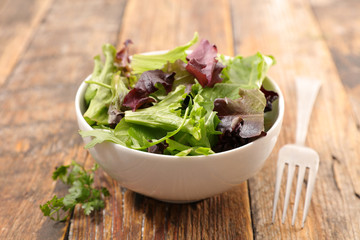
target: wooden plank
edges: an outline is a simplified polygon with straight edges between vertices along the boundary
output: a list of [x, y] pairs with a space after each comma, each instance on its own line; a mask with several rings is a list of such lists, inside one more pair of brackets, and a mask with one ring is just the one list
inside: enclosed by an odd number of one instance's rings
[[324, 34], [324, 39], [328, 45], [344, 85], [350, 88], [357, 87], [360, 83], [359, 77], [360, 71], [360, 17], [359, 12], [360, 6], [360, 2], [356, 0], [335, 1], [325, 0], [310, 0], [311, 6], [318, 21], [320, 28]]
[[3, 0], [5, 1], [1, 1], [0, 4], [0, 14], [2, 14], [2, 10], [3, 12], [5, 10], [5, 6], [8, 4], [9, 0]]
[[[125, 14], [119, 43], [129, 38], [133, 40], [134, 44], [131, 51], [137, 53], [148, 51], [152, 51], [169, 49], [187, 42], [192, 38], [193, 34], [197, 31], [201, 38], [205, 38], [217, 45], [219, 52], [230, 55], [233, 55], [233, 47], [231, 23], [231, 17], [229, 14], [229, 3], [225, 0], [218, 1], [214, 0], [206, 1], [202, 0], [198, 1], [171, 1], [161, 0], [141, 2], [143, 1], [131, 0], [128, 4]], [[133, 17], [133, 13], [137, 15], [141, 14], [141, 18]]]
[[[277, 65], [270, 71], [270, 75], [278, 82], [285, 96], [286, 109], [283, 127], [277, 146], [260, 173], [250, 180], [250, 191], [255, 237], [261, 239], [356, 239], [360, 238], [360, 219], [358, 214], [360, 210], [360, 204], [358, 190], [360, 183], [360, 149], [358, 148], [360, 137], [345, 90], [338, 75], [336, 67], [311, 8], [308, 2], [299, 0], [287, 1], [237, 1], [233, 0], [231, 9], [234, 22], [235, 47], [238, 54], [249, 55], [259, 51], [269, 54], [273, 54], [277, 60]], [[284, 188], [282, 189], [278, 206], [276, 221], [272, 225], [271, 217], [277, 155], [280, 146], [293, 141], [295, 136], [296, 102], [294, 84], [295, 76], [307, 76], [320, 79], [324, 82], [316, 102], [310, 125], [306, 144], [319, 152], [321, 162], [308, 216], [304, 229], [299, 228], [303, 209], [300, 205], [296, 225], [292, 228], [291, 220], [293, 200], [291, 200], [285, 224], [279, 223], [282, 212]], [[301, 198], [301, 205], [304, 201], [305, 195], [304, 189]], [[294, 199], [293, 193], [290, 199]]]
[[99, 43], [109, 42], [114, 43], [121, 24], [121, 12], [125, 1], [98, 1], [94, 0], [85, 2], [58, 1], [51, 5], [51, 9], [39, 26], [29, 45], [21, 55], [21, 60], [13, 70], [0, 90], [0, 134], [2, 138], [0, 148], [0, 191], [3, 195], [0, 199], [0, 236], [5, 239], [53, 239], [62, 238], [67, 226], [63, 223], [56, 223], [42, 216], [39, 205], [44, 203], [55, 194], [62, 196], [66, 190], [66, 185], [52, 182], [51, 175], [56, 166], [69, 162], [73, 159], [83, 163], [89, 154], [83, 149], [83, 143], [79, 135], [74, 112], [74, 99], [76, 90], [79, 84], [92, 70], [91, 58], [101, 50]]
[[1, 1], [0, 6], [0, 43], [1, 41], [0, 50], [0, 87], [4, 82], [14, 68], [19, 59], [21, 59], [23, 53], [41, 20], [42, 20], [53, 0], [44, 0], [46, 1], [38, 0], [25, 1], [19, 0], [15, 0], [11, 1]]
[[[106, 199], [106, 209], [102, 212], [102, 216], [111, 216], [108, 224], [113, 232], [110, 236], [117, 237], [121, 239], [204, 239], [208, 238], [227, 239], [251, 239], [253, 234], [251, 224], [250, 209], [246, 182], [233, 190], [213, 198], [191, 204], [172, 204], [160, 202], [123, 189], [116, 185], [110, 186], [112, 195], [111, 199]], [[229, 6], [227, 1], [180, 1], [148, 1], [132, 0], [127, 4], [120, 34], [116, 45], [120, 46], [124, 40], [130, 38], [135, 43], [131, 47], [131, 53], [139, 52], [168, 49], [187, 42], [192, 38], [194, 31], [198, 31], [201, 37], [207, 38], [218, 45], [220, 51], [226, 54], [233, 55], [232, 33], [230, 22]], [[83, 229], [88, 228], [87, 232], [97, 232], [99, 225], [94, 222], [84, 222], [81, 217], [74, 216], [70, 231], [72, 239], [94, 237], [88, 234], [83, 234]], [[96, 234], [96, 238], [105, 239], [105, 234]], [[108, 207], [108, 205], [115, 205], [122, 210], [116, 212], [114, 207]], [[216, 19], [208, 16], [217, 15]]]
[[345, 86], [347, 92], [349, 96], [351, 104], [354, 110], [354, 114], [357, 121], [358, 127], [360, 130], [360, 78], [359, 80], [360, 71], [360, 16], [359, 12], [360, 8], [360, 2], [355, 0], [336, 1], [324, 0], [312, 0], [311, 5], [321, 29], [324, 34], [324, 38], [329, 47], [340, 77]]

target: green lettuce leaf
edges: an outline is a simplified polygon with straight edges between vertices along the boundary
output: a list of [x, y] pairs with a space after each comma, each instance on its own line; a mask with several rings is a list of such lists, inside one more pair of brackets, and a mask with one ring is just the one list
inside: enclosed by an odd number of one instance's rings
[[[175, 135], [181, 130], [185, 123], [188, 115], [189, 109], [190, 108], [187, 108], [184, 115], [183, 120], [179, 127], [174, 131], [169, 132], [163, 137], [159, 139], [155, 139], [151, 141], [150, 141], [144, 136], [142, 130], [140, 133], [138, 130], [137, 134], [131, 133], [130, 130], [137, 131], [134, 129], [129, 129], [129, 135], [133, 137], [134, 140], [140, 140], [140, 141], [139, 147], [136, 147], [132, 146], [132, 148], [139, 150], [143, 150], [153, 146], [164, 142], [169, 139]], [[137, 141], [138, 142], [139, 144], [139, 141]], [[140, 135], [140, 139], [139, 137]]]
[[165, 153], [168, 153], [169, 155], [182, 156], [190, 156], [205, 155], [209, 155], [215, 153], [210, 149], [212, 148], [202, 147], [193, 147], [182, 144], [181, 143], [171, 139], [167, 139], [166, 141], [168, 145], [168, 146], [165, 151]]
[[92, 137], [92, 140], [87, 144], [85, 146], [86, 149], [94, 147], [97, 144], [107, 141], [126, 146], [126, 144], [122, 139], [115, 135], [113, 130], [95, 129], [94, 130], [86, 131], [84, 131], [80, 130], [79, 133], [82, 137]]
[[[98, 55], [94, 57], [94, 67], [93, 72], [91, 76], [91, 80], [94, 81], [96, 81], [96, 79], [99, 79], [102, 71], [103, 65], [102, 63], [99, 55]], [[87, 106], [91, 103], [90, 102], [94, 97], [98, 88], [99, 88], [99, 85], [94, 84], [90, 84], [86, 89], [84, 98]]]
[[137, 54], [133, 55], [131, 65], [134, 74], [140, 74], [146, 71], [151, 70], [160, 69], [168, 62], [172, 63], [179, 59], [183, 61], [186, 61], [186, 57], [187, 55], [185, 51], [188, 49], [198, 41], [198, 35], [199, 34], [195, 33], [193, 39], [186, 44], [182, 46], [177, 47], [163, 54], [153, 55], [145, 55]]
[[225, 82], [234, 83], [238, 85], [244, 89], [260, 89], [260, 88], [268, 70], [271, 66], [275, 64], [275, 59], [271, 56], [267, 56], [262, 54], [258, 52], [255, 55], [247, 57], [237, 56], [233, 58], [227, 59], [224, 56], [220, 57], [220, 61], [227, 66], [222, 70], [222, 76]]
[[[185, 91], [185, 86], [182, 85], [177, 87], [174, 91], [170, 92], [162, 101], [150, 107], [138, 110], [134, 112], [130, 110], [125, 112], [125, 121], [131, 123], [137, 124], [154, 128], [158, 128], [170, 131], [176, 130], [181, 124], [183, 120], [183, 117], [181, 117], [181, 103], [186, 96]], [[193, 133], [193, 128], [191, 124], [187, 121], [181, 131], [185, 131], [189, 133]]]
[[184, 115], [182, 123], [178, 127], [175, 131], [167, 132], [161, 129], [150, 128], [145, 126], [129, 123], [126, 122], [125, 119], [121, 120], [120, 122], [114, 130], [97, 129], [89, 131], [80, 131], [80, 135], [84, 137], [92, 137], [92, 140], [84, 148], [89, 148], [93, 147], [97, 144], [102, 142], [107, 141], [119, 144], [138, 150], [145, 150], [150, 147], [160, 143], [164, 142], [170, 138], [178, 133], [184, 125], [188, 116], [189, 108], [187, 108]]
[[[88, 97], [93, 95], [95, 90], [95, 94], [91, 100], [88, 108], [84, 114], [85, 120], [91, 125], [95, 123], [98, 125], [104, 124], [108, 124], [108, 108], [110, 104], [112, 99], [112, 95], [111, 88], [105, 87], [103, 86], [110, 86], [113, 74], [116, 69], [114, 65], [114, 60], [116, 53], [116, 49], [110, 44], [104, 44], [103, 47], [103, 52], [106, 58], [105, 64], [101, 71], [100, 75], [96, 75], [90, 80], [93, 82], [97, 82], [100, 84], [90, 84], [89, 87], [92, 86], [89, 91]], [[91, 85], [96, 85], [96, 88]]]
[[119, 71], [117, 74], [114, 74], [111, 83], [111, 90], [112, 96], [110, 105], [108, 111], [108, 123], [113, 126], [117, 125], [124, 115], [123, 102], [126, 95], [128, 94], [129, 90], [126, 86], [125, 84], [126, 78], [121, 76]]
[[184, 135], [177, 138], [181, 143], [186, 144], [192, 146], [200, 146], [204, 147], [211, 148], [212, 145], [216, 143], [216, 136], [222, 132], [216, 131], [216, 127], [219, 122], [219, 120], [215, 112], [211, 109], [207, 109], [203, 106], [206, 105], [205, 99], [198, 93], [193, 99], [192, 108], [189, 118], [193, 124], [193, 128], [196, 133], [197, 131], [197, 138], [184, 132]]

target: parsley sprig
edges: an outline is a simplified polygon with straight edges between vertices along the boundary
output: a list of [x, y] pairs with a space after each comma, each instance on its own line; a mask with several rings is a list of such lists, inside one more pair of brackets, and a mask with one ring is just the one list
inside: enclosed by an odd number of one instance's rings
[[[100, 167], [95, 162], [94, 166], [90, 170], [86, 170], [83, 166], [74, 161], [69, 165], [64, 165], [59, 167], [54, 171], [52, 176], [53, 180], [60, 180], [64, 183], [70, 186], [68, 193], [65, 197], [59, 198], [55, 195], [49, 202], [39, 206], [44, 215], [55, 221], [65, 221], [76, 205], [77, 204], [81, 204], [85, 214], [89, 215], [92, 211], [104, 208], [104, 202], [101, 198], [101, 193], [105, 196], [110, 196], [109, 191], [104, 187], [97, 189], [92, 186], [94, 181], [94, 172]], [[60, 217], [63, 216], [62, 212], [67, 212], [66, 217]]]

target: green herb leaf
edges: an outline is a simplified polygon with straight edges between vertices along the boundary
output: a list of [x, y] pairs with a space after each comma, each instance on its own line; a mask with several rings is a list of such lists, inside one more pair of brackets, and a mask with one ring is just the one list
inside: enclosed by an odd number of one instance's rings
[[[65, 197], [59, 198], [55, 195], [52, 199], [43, 205], [39, 206], [44, 215], [55, 221], [65, 221], [67, 217], [77, 204], [81, 204], [85, 214], [89, 215], [92, 211], [100, 209], [104, 207], [104, 202], [102, 199], [101, 192], [105, 198], [110, 195], [108, 190], [103, 187], [100, 190], [96, 189], [92, 186], [94, 181], [94, 172], [98, 169], [98, 165], [95, 163], [93, 167], [88, 171], [82, 166], [74, 161], [70, 164], [72, 165], [61, 166], [56, 169], [53, 174], [53, 180], [59, 179], [70, 186], [68, 193]], [[65, 217], [61, 218], [61, 216], [65, 214]]]
[[[67, 211], [67, 209], [64, 205], [63, 202], [63, 198], [58, 198], [55, 194], [54, 197], [49, 201], [43, 205], [40, 205], [40, 208], [44, 215], [44, 216], [48, 216], [51, 219], [55, 221], [65, 221], [67, 217], [68, 216], [66, 216], [62, 218], [60, 216], [60, 210], [65, 211]], [[57, 216], [55, 217], [54, 218], [54, 213]]]
[[89, 215], [94, 209], [92, 202], [87, 202], [89, 203], [85, 203], [82, 205], [82, 209], [84, 210], [85, 215]]
[[67, 183], [66, 178], [68, 169], [70, 166], [68, 165], [66, 166], [61, 166], [57, 168], [56, 169], [53, 173], [52, 178], [54, 180], [60, 179], [63, 183]]

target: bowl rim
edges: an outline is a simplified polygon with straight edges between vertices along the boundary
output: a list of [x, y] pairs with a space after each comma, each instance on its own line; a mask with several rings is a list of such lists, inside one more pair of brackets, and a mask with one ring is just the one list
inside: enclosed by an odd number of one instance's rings
[[[271, 127], [267, 132], [267, 135], [244, 145], [233, 149], [221, 152], [208, 155], [188, 156], [177, 156], [171, 155], [157, 154], [146, 152], [141, 151], [129, 148], [116, 143], [108, 142], [108, 143], [113, 145], [116, 149], [128, 151], [145, 156], [149, 156], [161, 158], [175, 159], [201, 159], [208, 158], [212, 156], [223, 156], [227, 154], [232, 153], [239, 150], [249, 148], [258, 141], [270, 135], [276, 129], [278, 125], [282, 124], [282, 120], [284, 115], [285, 107], [283, 94], [278, 84], [270, 77], [266, 76], [270, 82], [274, 89], [279, 95], [278, 100], [278, 115], [275, 121]], [[81, 83], [77, 90], [75, 98], [75, 110], [78, 121], [83, 125], [90, 130], [94, 130], [86, 121], [81, 111], [80, 106], [81, 101], [84, 96], [86, 88], [88, 85], [85, 81], [89, 80], [91, 76], [90, 73]], [[143, 54], [152, 54], [164, 52], [162, 51], [155, 51], [153, 52], [147, 52]]]

